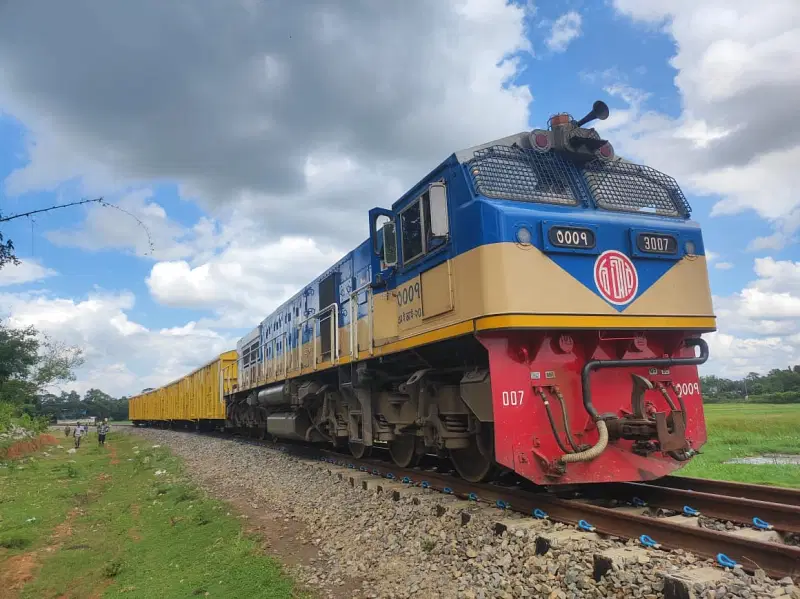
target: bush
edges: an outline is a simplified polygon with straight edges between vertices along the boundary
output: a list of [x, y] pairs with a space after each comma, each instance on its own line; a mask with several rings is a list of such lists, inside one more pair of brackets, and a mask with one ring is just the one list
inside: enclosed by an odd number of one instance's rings
[[15, 407], [11, 404], [7, 402], [0, 402], [0, 433], [10, 430], [14, 414], [15, 414]]
[[755, 395], [749, 395], [747, 399], [739, 395], [721, 395], [704, 396], [703, 402], [708, 404], [725, 403], [771, 404], [785, 404], [800, 403], [800, 391], [787, 391], [783, 392], [766, 393]]
[[117, 576], [122, 570], [123, 563], [119, 559], [115, 559], [104, 566], [103, 571], [103, 575], [107, 578], [113, 578]]
[[46, 431], [50, 425], [48, 416], [33, 416], [23, 411], [12, 403], [0, 401], [0, 433], [10, 431], [13, 425], [35, 433], [41, 433]]
[[796, 391], [788, 391], [786, 392], [780, 392], [770, 393], [752, 396], [748, 398], [747, 403], [757, 403], [780, 404], [800, 403], [800, 392]]
[[32, 539], [24, 536], [9, 536], [4, 538], [0, 539], [0, 547], [11, 550], [24, 550], [32, 544]]

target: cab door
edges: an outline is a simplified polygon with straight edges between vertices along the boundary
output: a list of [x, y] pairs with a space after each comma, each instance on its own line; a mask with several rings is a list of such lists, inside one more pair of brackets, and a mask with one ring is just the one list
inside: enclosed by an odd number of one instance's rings
[[397, 277], [398, 283], [395, 290], [398, 329], [401, 336], [425, 325], [426, 320], [453, 310], [454, 304], [451, 264], [446, 249], [449, 243], [449, 223], [446, 185], [441, 180], [428, 185], [425, 191], [398, 210], [398, 223], [399, 255], [402, 261]]
[[397, 313], [395, 296], [393, 291], [396, 268], [398, 260], [397, 251], [397, 238], [395, 214], [391, 211], [381, 208], [374, 208], [369, 212], [370, 224], [372, 283], [371, 284], [372, 302], [372, 334], [374, 347], [384, 345], [398, 338]]

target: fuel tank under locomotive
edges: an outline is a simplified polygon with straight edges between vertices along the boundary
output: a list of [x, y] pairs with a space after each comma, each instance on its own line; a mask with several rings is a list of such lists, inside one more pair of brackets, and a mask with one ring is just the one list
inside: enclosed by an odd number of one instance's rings
[[325, 439], [314, 426], [306, 410], [302, 409], [292, 409], [291, 403], [291, 396], [287, 385], [280, 384], [268, 387], [248, 395], [245, 402], [249, 407], [260, 413], [261, 428], [266, 428], [267, 433], [279, 438], [310, 442], [319, 442]]

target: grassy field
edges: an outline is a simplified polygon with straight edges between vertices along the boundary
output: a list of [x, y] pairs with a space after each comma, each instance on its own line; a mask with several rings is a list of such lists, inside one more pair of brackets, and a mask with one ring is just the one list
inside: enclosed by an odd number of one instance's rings
[[110, 435], [106, 448], [98, 448], [95, 434], [90, 436], [76, 453], [68, 454], [70, 445], [62, 434], [56, 439], [64, 448], [50, 445], [23, 459], [4, 462], [0, 467], [0, 591], [3, 597], [38, 598], [117, 597], [135, 598], [210, 597], [261, 597], [279, 599], [301, 596], [290, 579], [283, 573], [279, 564], [259, 552], [257, 540], [243, 532], [238, 520], [221, 503], [208, 499], [184, 480], [178, 460], [166, 450], [147, 443], [143, 439], [118, 433]]
[[800, 404], [711, 404], [705, 406], [708, 434], [708, 442], [698, 457], [676, 474], [681, 475], [762, 484], [768, 484], [791, 487], [800, 487], [800, 466], [771, 464], [765, 465], [730, 464], [723, 463], [732, 458], [756, 456], [768, 453], [800, 454]]

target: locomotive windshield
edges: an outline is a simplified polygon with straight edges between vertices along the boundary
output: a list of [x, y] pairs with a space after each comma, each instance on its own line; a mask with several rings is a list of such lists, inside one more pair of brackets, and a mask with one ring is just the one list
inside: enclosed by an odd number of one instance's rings
[[578, 202], [567, 166], [559, 157], [551, 154], [541, 154], [507, 146], [496, 146], [477, 151], [468, 165], [477, 191], [488, 198], [505, 199], [570, 206], [576, 206]]
[[493, 146], [475, 152], [468, 165], [477, 192], [489, 198], [514, 200], [577, 207], [580, 198], [588, 194], [600, 209], [678, 217], [690, 215], [690, 207], [674, 179], [652, 168], [621, 161], [593, 161], [579, 167], [552, 152], [541, 152], [510, 146]]
[[652, 168], [625, 162], [593, 162], [586, 165], [582, 170], [585, 181], [591, 195], [599, 208], [608, 210], [645, 213], [676, 217], [689, 215], [690, 207], [674, 179]]

